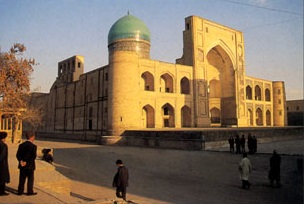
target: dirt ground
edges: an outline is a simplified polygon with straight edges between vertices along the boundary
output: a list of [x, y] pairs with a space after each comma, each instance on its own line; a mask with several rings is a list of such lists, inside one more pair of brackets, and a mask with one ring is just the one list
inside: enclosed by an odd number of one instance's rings
[[[249, 155], [253, 168], [251, 179], [252, 186], [249, 191], [241, 189], [241, 182], [238, 171], [238, 164], [241, 159], [241, 155], [228, 153], [225, 148], [214, 151], [195, 151], [173, 150], [107, 146], [61, 141], [51, 141], [37, 140], [36, 143], [40, 146], [49, 147], [54, 149], [55, 164], [58, 171], [72, 180], [72, 195], [81, 198], [85, 202], [101, 203], [115, 199], [115, 191], [111, 186], [113, 177], [116, 171], [115, 160], [122, 159], [129, 170], [130, 176], [130, 183], [128, 190], [127, 199], [143, 204], [149, 203], [158, 204], [173, 204], [222, 203], [230, 204], [239, 203], [252, 203], [283, 204], [288, 203], [303, 204], [303, 172], [299, 171], [297, 165], [297, 159], [303, 159], [303, 141], [288, 141], [276, 143], [260, 144], [258, 148], [259, 154]], [[267, 177], [269, 169], [269, 158], [274, 147], [282, 154], [281, 176], [282, 184], [281, 188], [270, 187]], [[294, 153], [287, 152], [292, 150]]]

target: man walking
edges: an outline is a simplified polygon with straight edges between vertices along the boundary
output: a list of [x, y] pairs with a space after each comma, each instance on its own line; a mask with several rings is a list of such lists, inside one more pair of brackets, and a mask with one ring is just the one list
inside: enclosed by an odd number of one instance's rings
[[32, 132], [28, 132], [26, 135], [27, 139], [28, 140], [19, 145], [16, 156], [19, 162], [18, 167], [20, 171], [19, 177], [18, 194], [18, 195], [22, 195], [24, 192], [24, 185], [27, 178], [27, 195], [31, 196], [32, 195], [36, 195], [37, 193], [33, 191], [34, 179], [35, 161], [37, 153], [37, 147], [33, 142], [35, 139], [35, 134]]
[[273, 185], [275, 180], [276, 183], [276, 186], [279, 187], [280, 187], [280, 172], [281, 158], [279, 154], [278, 154], [276, 150], [275, 151], [274, 149], [273, 154], [270, 158], [270, 167], [269, 176], [270, 184]]
[[128, 181], [129, 177], [128, 170], [124, 165], [122, 161], [123, 160], [118, 160], [117, 159], [116, 164], [118, 167], [117, 173], [115, 175], [113, 182], [113, 187], [116, 187], [116, 196], [119, 198], [123, 198], [124, 201], [126, 201], [126, 189], [128, 185]]
[[250, 161], [247, 157], [247, 153], [243, 153], [243, 158], [240, 163], [239, 166], [240, 175], [242, 182], [242, 187], [243, 189], [247, 189], [247, 190], [249, 189], [251, 184], [250, 184], [249, 180], [250, 174], [252, 170], [251, 162]]

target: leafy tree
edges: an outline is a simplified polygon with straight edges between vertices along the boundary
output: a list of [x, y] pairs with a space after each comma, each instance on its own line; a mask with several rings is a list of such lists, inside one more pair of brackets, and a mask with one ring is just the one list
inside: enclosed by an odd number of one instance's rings
[[23, 118], [28, 118], [26, 117], [27, 103], [26, 96], [30, 94], [30, 77], [34, 69], [35, 61], [34, 59], [28, 59], [23, 57], [24, 52], [26, 51], [26, 47], [23, 44], [15, 43], [8, 52], [2, 52], [0, 49], [0, 101], [2, 112], [6, 114], [6, 117], [11, 117], [12, 119], [11, 130], [12, 128], [12, 141], [16, 143], [16, 132]]

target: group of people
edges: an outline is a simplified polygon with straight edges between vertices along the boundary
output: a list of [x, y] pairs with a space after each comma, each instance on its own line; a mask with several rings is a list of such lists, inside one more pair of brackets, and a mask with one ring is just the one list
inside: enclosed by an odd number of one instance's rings
[[[229, 146], [230, 148], [230, 152], [238, 154], [244, 153], [246, 152], [245, 147], [246, 143], [246, 139], [244, 135], [241, 136], [241, 139], [238, 134], [234, 139], [232, 136], [228, 139]], [[247, 140], [247, 145], [249, 154], [253, 154], [257, 152], [257, 140], [255, 136], [251, 136], [251, 134], [249, 134]]]
[[[280, 174], [281, 158], [279, 154], [278, 155], [277, 150], [274, 150], [272, 155], [270, 158], [270, 168], [268, 176], [271, 186], [281, 187], [280, 186]], [[250, 175], [252, 171], [252, 166], [250, 161], [247, 156], [247, 154], [245, 151], [243, 154], [243, 157], [239, 164], [239, 167], [240, 177], [242, 181], [242, 188], [247, 190], [249, 189], [251, 185], [249, 181]]]
[[[16, 156], [18, 161], [19, 174], [18, 195], [24, 195], [24, 186], [27, 178], [27, 195], [29, 196], [38, 194], [33, 190], [34, 182], [35, 161], [37, 154], [37, 146], [33, 142], [35, 139], [35, 134], [31, 132], [26, 134], [27, 140], [19, 145]], [[6, 132], [0, 132], [0, 196], [5, 196], [10, 194], [5, 191], [5, 185], [10, 182], [10, 177], [8, 161], [8, 147], [5, 141], [7, 134]]]
[[[27, 191], [26, 195], [30, 196], [37, 195], [37, 192], [34, 192], [33, 188], [34, 186], [34, 173], [36, 166], [35, 161], [37, 154], [37, 146], [33, 143], [35, 139], [35, 134], [32, 132], [28, 132], [26, 135], [27, 140], [19, 145], [16, 155], [18, 161], [19, 175], [19, 181], [17, 195], [24, 195], [24, 186], [27, 179]], [[5, 191], [5, 187], [7, 183], [10, 183], [10, 177], [8, 161], [8, 147], [5, 141], [8, 133], [0, 131], [0, 196], [5, 196], [10, 194]], [[118, 168], [113, 180], [113, 187], [116, 187], [116, 196], [126, 201], [126, 189], [128, 185], [128, 181], [129, 177], [128, 170], [123, 163], [119, 158], [116, 162]], [[52, 163], [53, 161], [53, 157], [51, 153], [51, 149], [43, 149], [43, 160]]]

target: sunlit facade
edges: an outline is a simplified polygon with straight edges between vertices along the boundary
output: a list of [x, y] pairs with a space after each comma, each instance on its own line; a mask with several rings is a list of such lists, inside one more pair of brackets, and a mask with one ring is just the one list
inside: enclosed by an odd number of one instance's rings
[[185, 19], [185, 28], [183, 32], [183, 54], [174, 64], [150, 59], [150, 31], [142, 21], [135, 17], [128, 14], [114, 23], [109, 32], [108, 37], [109, 64], [84, 74], [84, 57], [78, 55], [64, 60], [58, 63], [58, 76], [51, 89], [46, 102], [46, 115], [44, 125], [44, 131], [70, 134], [101, 135], [120, 135], [126, 130], [138, 129], [189, 128], [201, 128], [214, 126], [237, 127], [285, 126], [287, 124], [285, 91], [284, 82], [259, 79], [246, 75], [244, 52], [244, 33], [196, 16], [190, 16]]

